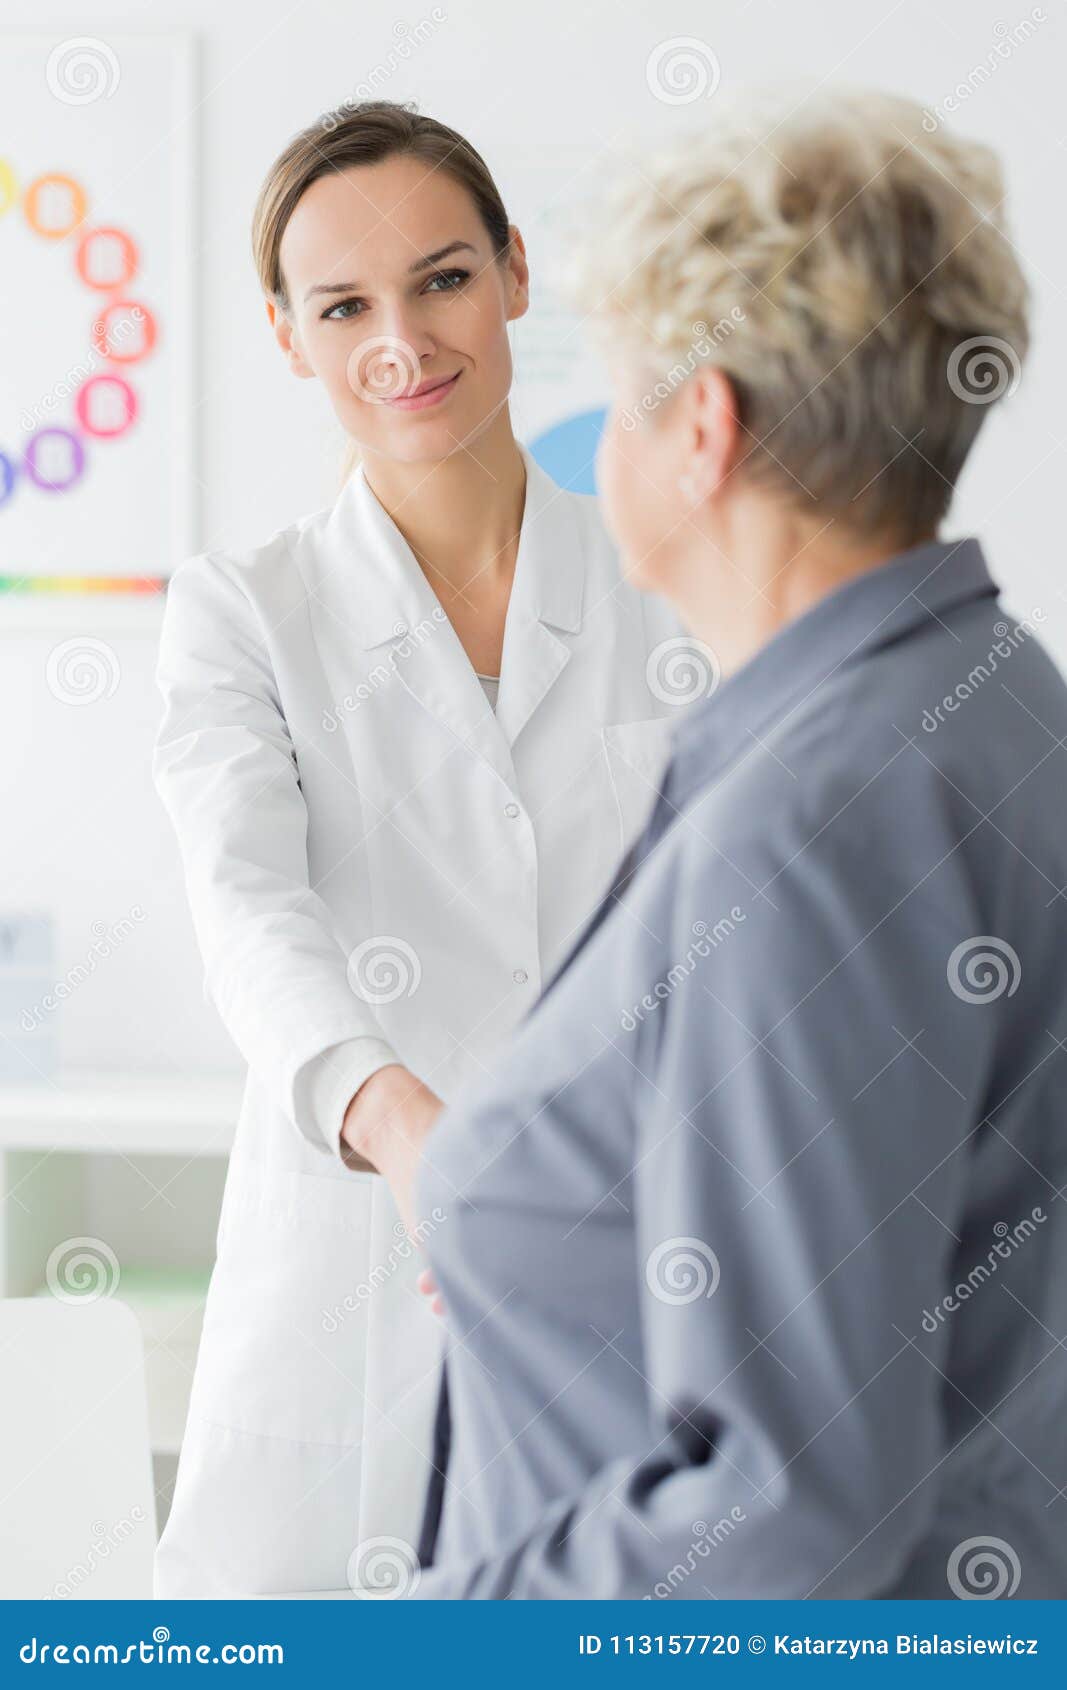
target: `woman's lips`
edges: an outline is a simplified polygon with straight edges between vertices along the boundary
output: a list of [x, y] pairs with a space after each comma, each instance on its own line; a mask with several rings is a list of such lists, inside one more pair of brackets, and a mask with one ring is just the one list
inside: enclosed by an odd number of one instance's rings
[[386, 401], [393, 407], [411, 411], [427, 409], [444, 401], [456, 386], [462, 371], [458, 371], [455, 375], [420, 393], [401, 395]]

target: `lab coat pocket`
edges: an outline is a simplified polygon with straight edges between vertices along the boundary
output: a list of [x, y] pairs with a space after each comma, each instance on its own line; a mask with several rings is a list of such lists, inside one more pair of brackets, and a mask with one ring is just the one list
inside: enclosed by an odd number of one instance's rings
[[606, 755], [620, 822], [620, 852], [626, 851], [649, 817], [671, 754], [671, 733], [676, 719], [667, 715], [606, 726], [602, 730]]
[[219, 1235], [218, 1254], [208, 1299], [194, 1390], [195, 1411], [220, 1424], [256, 1435], [350, 1446], [362, 1437], [367, 1341], [366, 1299], [371, 1281], [372, 1202], [377, 1176], [344, 1170], [321, 1175], [249, 1161], [231, 1166]]

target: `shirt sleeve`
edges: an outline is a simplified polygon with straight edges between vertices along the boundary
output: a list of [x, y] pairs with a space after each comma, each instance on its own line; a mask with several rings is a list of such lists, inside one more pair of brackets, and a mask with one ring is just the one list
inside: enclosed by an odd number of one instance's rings
[[328, 907], [310, 884], [307, 850], [308, 819], [295, 753], [257, 613], [222, 559], [205, 553], [182, 564], [169, 585], [157, 670], [164, 710], [153, 753], [153, 779], [178, 835], [193, 921], [205, 968], [205, 990], [245, 1059], [309, 1143], [335, 1159], [346, 1160], [338, 1133], [347, 1101], [372, 1072], [396, 1058], [373, 1013], [349, 983], [346, 952]]
[[[973, 1105], [987, 1073], [980, 1013], [951, 992], [944, 967], [952, 944], [976, 917], [943, 879], [901, 883], [857, 812], [855, 823], [805, 849], [802, 841], [710, 854], [697, 838], [656, 887], [653, 864], [635, 882], [636, 920], [615, 920], [598, 938], [587, 981], [578, 958], [568, 987], [602, 1006], [598, 1025], [611, 1022], [613, 980], [631, 991], [631, 943], [645, 950], [646, 1011], [622, 1059], [633, 1064], [632, 1193], [649, 1446], [602, 1468], [576, 1493], [554, 1500], [537, 1525], [484, 1560], [426, 1569], [416, 1598], [869, 1598], [886, 1591], [926, 1529], [932, 1487], [923, 1483], [941, 1461], [946, 1327], [928, 1334], [922, 1316], [942, 1293], [955, 1245]], [[572, 1124], [597, 1102], [576, 1081], [565, 1097]], [[649, 932], [670, 934], [653, 952]]]

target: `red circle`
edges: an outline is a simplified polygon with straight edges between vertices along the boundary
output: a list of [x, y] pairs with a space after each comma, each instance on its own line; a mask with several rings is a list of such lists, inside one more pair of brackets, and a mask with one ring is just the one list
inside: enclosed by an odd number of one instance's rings
[[[139, 253], [135, 241], [124, 231], [114, 226], [101, 226], [88, 229], [79, 241], [75, 257], [76, 268], [81, 279], [88, 287], [103, 291], [110, 291], [127, 286], [139, 268]], [[111, 280], [102, 282], [94, 280], [88, 272], [92, 242], [103, 237], [117, 242], [122, 246], [124, 260], [123, 273]]]
[[[92, 331], [92, 343], [95, 351], [109, 362], [119, 364], [133, 364], [147, 356], [153, 349], [157, 336], [156, 322], [148, 308], [139, 302], [124, 298], [110, 301], [99, 318], [94, 321]], [[108, 322], [112, 315], [124, 311], [135, 311], [139, 314], [144, 326], [143, 343], [140, 348], [131, 352], [123, 352], [109, 348]]]

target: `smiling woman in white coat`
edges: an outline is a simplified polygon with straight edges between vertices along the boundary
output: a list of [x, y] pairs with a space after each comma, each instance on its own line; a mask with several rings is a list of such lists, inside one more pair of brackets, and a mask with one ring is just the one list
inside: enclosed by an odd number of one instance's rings
[[404, 108], [376, 101], [318, 123], [294, 139], [272, 168], [255, 213], [254, 248], [270, 325], [294, 375], [319, 380], [359, 459], [333, 504], [246, 550], [208, 550], [184, 561], [170, 583], [157, 675], [165, 704], [153, 772], [180, 844], [206, 990], [248, 1066], [173, 1506], [157, 1556], [157, 1593], [188, 1597], [376, 1588], [391, 1564], [412, 1554], [429, 1471], [441, 1328], [417, 1290], [420, 1236], [408, 1228], [409, 1176], [420, 1154], [432, 1161], [434, 1116], [493, 1061], [602, 893], [651, 806], [679, 712], [672, 682], [688, 654], [672, 611], [625, 583], [592, 499], [558, 489], [511, 433], [509, 327], [528, 307], [525, 247], [479, 154], [455, 131]]

